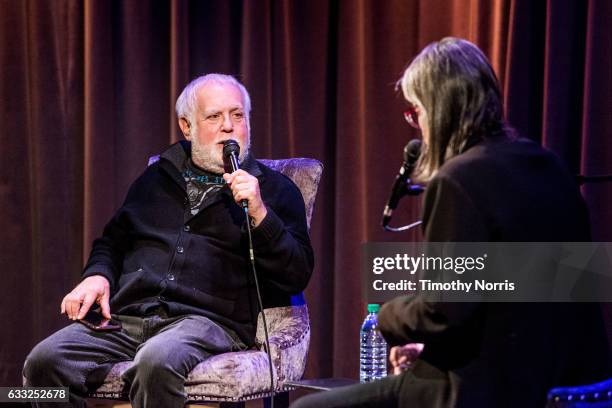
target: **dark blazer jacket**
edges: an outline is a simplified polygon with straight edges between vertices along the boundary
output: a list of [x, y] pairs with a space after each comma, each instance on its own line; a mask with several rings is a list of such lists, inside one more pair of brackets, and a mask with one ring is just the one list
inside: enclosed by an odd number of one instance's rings
[[[396, 298], [382, 307], [379, 317], [380, 329], [392, 346], [416, 341], [425, 343], [424, 351], [402, 383], [400, 406], [423, 407], [541, 407], [545, 405], [547, 391], [554, 386], [581, 384], [603, 379], [610, 374], [609, 350], [598, 304], [561, 303], [428, 303], [419, 298]], [[589, 222], [586, 208], [572, 177], [556, 156], [530, 141], [499, 138], [480, 143], [444, 164], [427, 188], [424, 203], [423, 225], [427, 241], [573, 242], [590, 240]]]
[[[248, 261], [248, 247], [244, 212], [234, 201], [230, 189], [226, 185], [195, 217], [189, 213], [185, 182], [180, 172], [190, 154], [190, 143], [182, 141], [172, 146], [133, 183], [122, 206], [105, 228], [102, 236], [94, 242], [91, 253], [82, 277], [98, 274], [107, 277], [111, 286], [110, 310], [116, 314], [141, 315], [156, 306], [163, 305], [171, 316], [190, 314], [203, 315], [232, 330], [248, 345], [253, 343], [258, 310], [252, 275]], [[269, 213], [252, 234], [258, 274], [263, 288], [263, 299], [266, 307], [289, 305], [290, 295], [301, 292], [306, 286], [313, 269], [313, 255], [308, 234], [303, 200], [299, 189], [285, 176], [248, 157], [241, 167], [259, 179], [261, 196]]]

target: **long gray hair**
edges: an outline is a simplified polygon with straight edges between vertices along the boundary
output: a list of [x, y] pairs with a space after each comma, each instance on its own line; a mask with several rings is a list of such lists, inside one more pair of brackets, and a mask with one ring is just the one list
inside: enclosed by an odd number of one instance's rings
[[415, 172], [415, 178], [421, 181], [429, 181], [445, 161], [463, 152], [477, 142], [493, 135], [505, 135], [505, 129], [500, 88], [497, 78], [489, 62], [481, 50], [473, 44], [463, 39], [447, 37], [424, 48], [412, 61], [397, 84], [408, 101], [422, 107], [425, 111], [429, 136], [424, 147]]

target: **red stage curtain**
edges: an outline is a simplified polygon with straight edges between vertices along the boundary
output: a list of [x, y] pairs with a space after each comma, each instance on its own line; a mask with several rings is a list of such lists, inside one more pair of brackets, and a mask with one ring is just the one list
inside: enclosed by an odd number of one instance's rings
[[[305, 156], [320, 159], [325, 166], [311, 234], [316, 253], [316, 270], [306, 294], [310, 306], [313, 334], [307, 376], [356, 376], [358, 365], [358, 328], [365, 311], [361, 293], [359, 254], [361, 242], [420, 239], [417, 231], [393, 237], [379, 228], [381, 212], [407, 140], [417, 135], [402, 120], [403, 102], [393, 89], [408, 61], [427, 43], [449, 35], [464, 37], [478, 44], [488, 54], [503, 84], [508, 120], [524, 135], [539, 141], [556, 151], [576, 173], [612, 174], [611, 59], [609, 20], [612, 4], [607, 0], [534, 2], [526, 0], [249, 1], [41, 0], [0, 0], [0, 169], [0, 267], [3, 273], [1, 317], [4, 325], [0, 353], [0, 385], [20, 384], [20, 369], [27, 352], [37, 342], [67, 322], [59, 314], [60, 300], [75, 285], [92, 240], [122, 201], [130, 182], [142, 171], [149, 157], [180, 138], [173, 110], [174, 100], [187, 81], [198, 74], [215, 71], [237, 75], [252, 93], [253, 150], [257, 157]], [[612, 240], [612, 188], [609, 184], [589, 185], [583, 190], [591, 207], [595, 240]], [[409, 222], [419, 217], [418, 200], [406, 199], [395, 222]]]

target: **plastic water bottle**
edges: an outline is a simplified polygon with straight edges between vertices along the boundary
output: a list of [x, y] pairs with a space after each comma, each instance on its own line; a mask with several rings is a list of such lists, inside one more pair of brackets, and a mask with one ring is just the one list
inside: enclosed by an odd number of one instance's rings
[[363, 323], [360, 334], [360, 382], [370, 382], [387, 376], [387, 344], [378, 329], [377, 314], [380, 309], [380, 305], [376, 304], [368, 304], [368, 313]]

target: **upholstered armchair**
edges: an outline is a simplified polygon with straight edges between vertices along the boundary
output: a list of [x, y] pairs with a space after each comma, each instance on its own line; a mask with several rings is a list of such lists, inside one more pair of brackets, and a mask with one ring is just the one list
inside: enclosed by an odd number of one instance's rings
[[[204, 361], [194, 368], [186, 380], [186, 391], [188, 395], [189, 403], [210, 402], [219, 402], [221, 407], [237, 407], [244, 406], [244, 402], [252, 399], [269, 398], [284, 392], [284, 396], [278, 399], [275, 406], [279, 408], [288, 401], [284, 385], [286, 381], [298, 380], [302, 377], [305, 367], [310, 338], [310, 327], [307, 307], [301, 295], [292, 297], [292, 306], [264, 309], [268, 326], [276, 390], [270, 393], [270, 380], [268, 359], [263, 347], [264, 341], [261, 313], [258, 320], [256, 338], [257, 349], [216, 355]], [[266, 165], [288, 176], [299, 188], [304, 198], [308, 227], [310, 227], [315, 198], [323, 167], [319, 161], [305, 158], [295, 158], [282, 160], [260, 160]], [[127, 400], [127, 392], [121, 379], [121, 374], [132, 364], [131, 360], [115, 364], [107, 376], [103, 385], [90, 394], [90, 398]], [[158, 157], [152, 157], [149, 164], [156, 161]]]

